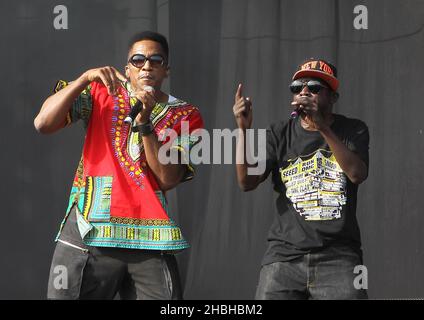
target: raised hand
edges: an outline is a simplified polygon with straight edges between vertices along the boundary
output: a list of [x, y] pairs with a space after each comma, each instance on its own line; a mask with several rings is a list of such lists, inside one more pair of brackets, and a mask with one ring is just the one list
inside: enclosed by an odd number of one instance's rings
[[135, 119], [136, 123], [144, 123], [148, 121], [150, 117], [150, 115], [153, 109], [157, 102], [155, 95], [155, 91], [153, 87], [149, 86], [145, 86], [141, 89], [143, 90], [136, 91], [135, 95], [136, 95], [137, 99], [141, 101], [143, 104], [143, 108], [140, 112]]
[[242, 84], [239, 84], [235, 96], [235, 102], [233, 107], [233, 111], [238, 127], [243, 130], [251, 128], [253, 118], [252, 109], [252, 103], [250, 97], [244, 97], [242, 91]]
[[85, 76], [88, 82], [92, 82], [93, 81], [102, 83], [107, 87], [109, 95], [116, 94], [121, 81], [126, 81], [127, 79], [117, 70], [114, 67], [108, 66], [92, 69], [85, 72], [84, 76]]

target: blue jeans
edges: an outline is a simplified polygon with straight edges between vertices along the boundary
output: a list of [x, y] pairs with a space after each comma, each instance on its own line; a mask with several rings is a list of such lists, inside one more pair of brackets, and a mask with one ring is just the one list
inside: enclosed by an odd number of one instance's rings
[[356, 289], [354, 285], [355, 278], [360, 275], [354, 273], [355, 266], [362, 265], [362, 259], [360, 255], [348, 247], [330, 247], [317, 252], [307, 254], [294, 260], [286, 262], [276, 262], [262, 266], [255, 299], [260, 300], [314, 299], [367, 299], [367, 294], [365, 289]]

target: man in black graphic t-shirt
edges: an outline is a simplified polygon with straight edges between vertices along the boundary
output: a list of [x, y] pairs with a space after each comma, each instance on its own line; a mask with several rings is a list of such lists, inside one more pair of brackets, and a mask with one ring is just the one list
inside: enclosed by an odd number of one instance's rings
[[253, 190], [271, 174], [274, 190], [279, 194], [276, 202], [278, 215], [271, 227], [268, 238], [269, 244], [264, 257], [256, 294], [256, 299], [350, 299], [367, 298], [366, 292], [355, 280], [354, 267], [362, 264], [362, 255], [359, 229], [356, 217], [357, 187], [366, 179], [368, 174], [368, 154], [369, 136], [368, 129], [364, 122], [333, 113], [332, 107], [339, 97], [337, 90], [339, 85], [336, 68], [328, 62], [318, 59], [309, 59], [302, 64], [294, 75], [290, 89], [293, 94], [293, 111], [291, 119], [281, 121], [271, 125], [267, 132], [266, 171], [260, 175], [248, 175], [247, 170], [249, 166], [245, 161], [244, 147], [245, 131], [251, 127], [252, 119], [251, 102], [249, 98], [243, 96], [241, 84], [237, 90], [233, 111], [240, 131], [237, 149], [237, 163], [244, 163], [236, 165], [238, 181], [243, 191]]

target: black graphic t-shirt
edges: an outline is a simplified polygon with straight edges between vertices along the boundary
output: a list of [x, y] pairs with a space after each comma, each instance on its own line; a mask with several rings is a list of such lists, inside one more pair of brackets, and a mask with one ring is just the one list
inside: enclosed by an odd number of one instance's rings
[[[274, 189], [278, 194], [276, 202], [278, 214], [270, 229], [268, 237], [269, 244], [263, 260], [263, 265], [279, 261], [288, 261], [307, 253], [332, 245], [347, 245], [360, 253], [361, 249], [360, 234], [356, 216], [357, 192], [358, 186], [352, 183], [343, 172], [325, 140], [319, 132], [305, 130], [301, 125], [299, 118], [273, 124], [267, 131], [267, 155], [266, 176], [271, 172]], [[368, 157], [369, 135], [367, 126], [362, 121], [335, 114], [335, 119], [331, 128], [343, 143], [360, 157], [368, 167]]]

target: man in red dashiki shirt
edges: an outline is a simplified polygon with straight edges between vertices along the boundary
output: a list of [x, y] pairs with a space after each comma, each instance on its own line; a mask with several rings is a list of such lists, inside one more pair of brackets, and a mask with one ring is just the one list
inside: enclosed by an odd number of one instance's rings
[[[114, 68], [109, 66], [88, 70], [73, 82], [59, 81], [54, 94], [45, 101], [34, 122], [36, 129], [42, 133], [53, 133], [79, 120], [84, 120], [86, 135], [83, 152], [73, 183], [65, 218], [61, 226], [51, 267], [48, 289], [48, 299], [113, 299], [118, 292], [122, 299], [181, 299], [182, 293], [175, 253], [189, 247], [179, 228], [169, 215], [164, 192], [193, 177], [194, 170], [189, 162], [164, 164], [159, 158], [159, 149], [165, 143], [180, 152], [181, 158], [187, 159], [191, 148], [198, 140], [194, 131], [203, 127], [203, 121], [197, 108], [162, 91], [160, 86], [169, 73], [168, 58], [168, 44], [166, 38], [158, 33], [147, 31], [135, 35], [130, 42], [125, 77]], [[125, 118], [141, 102], [143, 106], [132, 122], [126, 123]], [[169, 130], [173, 130], [178, 135], [173, 141], [163, 140]], [[184, 123], [188, 124], [188, 130], [184, 130]]]

